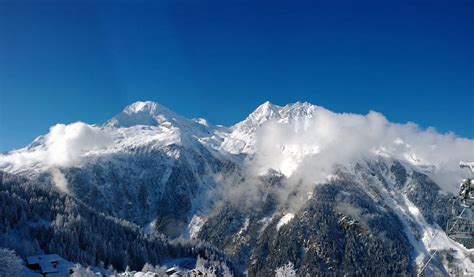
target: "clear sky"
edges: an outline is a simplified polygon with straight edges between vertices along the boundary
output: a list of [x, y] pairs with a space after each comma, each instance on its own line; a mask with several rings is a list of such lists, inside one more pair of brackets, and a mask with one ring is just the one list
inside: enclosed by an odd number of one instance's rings
[[0, 152], [25, 146], [37, 136], [46, 133], [51, 125], [81, 120], [88, 123], [102, 123], [120, 111], [125, 105], [138, 100], [154, 100], [189, 118], [203, 117], [215, 124], [231, 125], [239, 121], [265, 100], [282, 105], [290, 102], [305, 101], [339, 112], [366, 113], [370, 110], [381, 112], [391, 121], [403, 123], [413, 121], [424, 127], [433, 126], [442, 133], [451, 131], [463, 137], [474, 138], [474, 1], [403, 0], [399, 1], [289, 1], [223, 0], [121, 1], [48, 1], [0, 0]]

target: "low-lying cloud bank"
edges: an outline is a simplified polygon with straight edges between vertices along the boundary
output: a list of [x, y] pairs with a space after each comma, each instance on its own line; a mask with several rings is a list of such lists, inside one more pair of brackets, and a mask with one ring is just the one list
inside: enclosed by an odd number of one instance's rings
[[460, 160], [469, 161], [474, 159], [474, 140], [461, 138], [451, 133], [441, 134], [433, 129], [421, 129], [413, 123], [399, 124], [389, 122], [382, 114], [371, 111], [367, 115], [345, 114], [338, 114], [317, 106], [312, 116], [298, 119], [285, 124], [275, 120], [270, 120], [262, 125], [257, 132], [256, 139], [256, 153], [254, 157], [248, 164], [248, 168], [255, 175], [261, 174], [272, 168], [279, 171], [288, 177], [291, 183], [308, 183], [312, 184], [322, 182], [332, 173], [333, 167], [337, 164], [346, 165], [361, 158], [375, 154], [387, 156], [406, 161], [421, 168], [432, 168], [431, 176], [445, 191], [456, 192], [461, 177], [466, 177], [470, 175], [469, 171], [458, 168]]

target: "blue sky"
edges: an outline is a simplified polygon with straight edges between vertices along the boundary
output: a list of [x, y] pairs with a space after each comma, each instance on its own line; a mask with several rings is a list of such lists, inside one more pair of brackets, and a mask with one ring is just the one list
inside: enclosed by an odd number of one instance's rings
[[89, 123], [101, 123], [118, 113], [125, 105], [138, 100], [156, 101], [187, 117], [203, 117], [215, 124], [230, 125], [239, 121], [265, 100], [282, 105], [290, 102], [305, 101], [339, 112], [366, 113], [370, 110], [381, 112], [391, 121], [403, 123], [413, 121], [424, 127], [433, 126], [441, 132], [452, 131], [464, 137], [474, 138], [474, 1], [278, 1], [196, 1], [14, 1], [2, 0], [0, 4], [0, 151], [23, 147], [56, 123], [69, 123], [80, 120]]

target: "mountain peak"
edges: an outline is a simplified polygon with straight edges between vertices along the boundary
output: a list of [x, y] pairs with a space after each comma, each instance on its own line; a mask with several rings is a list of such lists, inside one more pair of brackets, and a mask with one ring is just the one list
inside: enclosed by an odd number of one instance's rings
[[150, 101], [138, 101], [129, 105], [124, 108], [123, 112], [128, 114], [141, 113], [145, 113], [154, 114], [166, 112], [164, 113], [170, 113], [171, 111], [167, 108], [163, 106], [156, 102]]
[[260, 125], [269, 120], [276, 120], [284, 122], [288, 122], [302, 118], [308, 117], [312, 117], [315, 111], [318, 107], [307, 102], [297, 102], [283, 106], [279, 106], [266, 101], [258, 107], [243, 121], [237, 124], [236, 125], [238, 129], [244, 128], [245, 129], [252, 129]]
[[280, 114], [281, 118], [286, 120], [287, 121], [304, 118], [309, 118], [313, 117], [315, 112], [319, 107], [307, 102], [301, 102], [297, 102], [292, 104], [289, 104], [280, 109]]
[[273, 104], [269, 101], [265, 101], [265, 102], [258, 106], [256, 110], [269, 109], [277, 107], [278, 106]]
[[122, 112], [114, 117], [110, 120], [106, 122], [106, 126], [121, 127], [128, 127], [136, 125], [147, 125], [156, 126], [161, 124], [164, 122], [175, 122], [179, 120], [187, 120], [165, 107], [156, 102], [150, 101], [137, 101], [125, 107]]
[[268, 101], [266, 101], [258, 107], [249, 115], [245, 121], [254, 125], [259, 125], [266, 121], [270, 119], [277, 118], [279, 117], [279, 111], [281, 107], [273, 104]]

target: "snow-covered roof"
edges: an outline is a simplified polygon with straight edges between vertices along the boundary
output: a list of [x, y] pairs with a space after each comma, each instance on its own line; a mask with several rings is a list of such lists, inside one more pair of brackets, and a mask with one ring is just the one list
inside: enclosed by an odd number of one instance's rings
[[50, 254], [48, 255], [41, 255], [31, 256], [27, 257], [27, 263], [30, 264], [39, 264], [42, 262], [49, 262], [49, 263], [53, 262], [57, 262], [63, 259], [58, 255], [56, 254]]
[[63, 260], [59, 255], [53, 254], [49, 254], [51, 255], [41, 255], [31, 256], [27, 257], [27, 264], [30, 265], [39, 265], [42, 273], [55, 273], [59, 271], [57, 267], [57, 266], [53, 265], [58, 263], [62, 260]]

